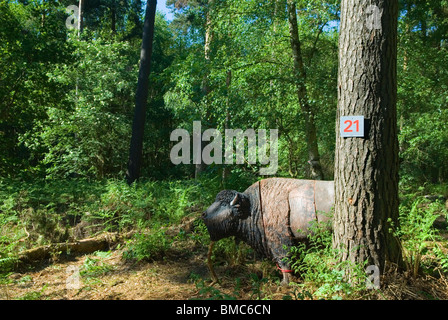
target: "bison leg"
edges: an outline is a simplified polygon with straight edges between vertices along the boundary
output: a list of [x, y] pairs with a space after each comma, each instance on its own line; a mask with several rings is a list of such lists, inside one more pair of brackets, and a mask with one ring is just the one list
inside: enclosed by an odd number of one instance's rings
[[213, 265], [211, 258], [213, 249], [215, 242], [213, 241], [211, 241], [209, 246], [207, 258], [207, 265], [212, 279], [212, 283], [209, 285], [211, 286], [218, 282], [218, 279], [214, 270]]
[[271, 254], [270, 254], [273, 259], [277, 264], [277, 268], [282, 272], [283, 276], [282, 285], [288, 285], [292, 278], [291, 276], [292, 272], [290, 264], [290, 248], [293, 246], [292, 237], [285, 237], [284, 234], [288, 231], [284, 231], [284, 233], [275, 232], [271, 232], [271, 238], [268, 242], [268, 246], [270, 247]]
[[293, 271], [290, 269], [290, 265], [282, 261], [277, 264], [277, 268], [281, 271], [283, 275], [282, 284], [284, 286], [288, 286], [292, 279], [291, 273], [292, 274]]

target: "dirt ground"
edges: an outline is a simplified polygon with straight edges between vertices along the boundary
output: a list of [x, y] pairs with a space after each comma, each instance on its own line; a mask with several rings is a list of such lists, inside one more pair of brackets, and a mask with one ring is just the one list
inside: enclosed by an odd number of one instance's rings
[[[195, 284], [188, 281], [188, 270], [193, 266], [185, 261], [178, 262], [177, 272], [174, 276], [172, 265], [162, 262], [130, 264], [122, 260], [120, 251], [113, 251], [110, 257], [100, 260], [109, 267], [109, 271], [93, 277], [77, 276], [76, 271], [82, 269], [87, 259], [96, 259], [93, 255], [80, 256], [73, 259], [50, 264], [46, 263], [36, 266], [35, 270], [22, 273], [13, 273], [9, 278], [14, 280], [7, 285], [3, 285], [0, 295], [0, 299], [15, 299], [19, 298], [30, 299], [34, 298], [43, 299], [55, 299], [110, 300], [123, 299], [127, 300], [142, 299], [187, 299], [195, 296]], [[180, 274], [182, 264], [185, 271]], [[194, 268], [200, 266], [194, 266], [195, 262], [191, 261]]]
[[[259, 299], [280, 300], [287, 296], [293, 297], [294, 288], [281, 286], [276, 275], [275, 266], [266, 263], [253, 261], [240, 266], [215, 266], [221, 283], [209, 288], [210, 278], [206, 263], [206, 249], [191, 248], [190, 252], [180, 251], [168, 252], [166, 256], [156, 261], [131, 262], [123, 258], [123, 251], [117, 249], [106, 252], [59, 259], [55, 261], [45, 261], [23, 271], [10, 274], [6, 281], [0, 282], [0, 299], [5, 300], [21, 299], [28, 300], [180, 300], [203, 299]], [[436, 278], [427, 276], [412, 279], [403, 275], [395, 274], [382, 278], [382, 291], [375, 293], [371, 292], [358, 299], [417, 300], [448, 299], [448, 283], [445, 277]]]
[[[222, 274], [221, 283], [209, 288], [210, 278], [205, 261], [206, 257], [205, 253], [198, 255], [178, 255], [177, 257], [172, 254], [165, 259], [160, 261], [132, 263], [123, 259], [121, 250], [114, 250], [106, 257], [99, 257], [94, 254], [86, 255], [58, 261], [47, 261], [34, 266], [31, 270], [10, 274], [7, 283], [0, 285], [0, 299], [5, 300], [13, 299], [66, 300], [183, 300], [212, 298], [217, 299], [227, 298], [254, 299], [254, 290], [250, 283], [249, 275], [244, 267], [226, 268], [231, 275]], [[271, 299], [281, 299], [288, 290], [271, 282], [274, 291], [269, 289]], [[240, 288], [235, 288], [234, 278], [242, 278]], [[86, 265], [95, 265], [90, 271], [86, 271]], [[220, 267], [216, 267], [216, 271], [220, 276]]]

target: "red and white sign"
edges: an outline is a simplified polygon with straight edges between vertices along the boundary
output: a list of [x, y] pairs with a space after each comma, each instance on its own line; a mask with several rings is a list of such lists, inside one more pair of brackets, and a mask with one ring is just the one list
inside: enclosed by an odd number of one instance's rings
[[344, 117], [340, 117], [340, 136], [343, 137], [364, 137], [364, 116], [342, 116]]

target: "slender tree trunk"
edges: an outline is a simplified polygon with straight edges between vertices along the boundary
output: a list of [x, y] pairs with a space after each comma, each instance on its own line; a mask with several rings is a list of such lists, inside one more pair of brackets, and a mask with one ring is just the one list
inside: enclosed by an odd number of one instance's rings
[[[229, 123], [230, 125], [230, 119], [231, 91], [232, 71], [228, 69], [226, 77], [226, 90], [227, 88], [226, 96], [227, 94], [226, 101], [226, 115], [224, 124], [224, 128], [225, 130], [230, 128]], [[229, 173], [229, 169], [226, 164], [222, 164], [222, 186], [225, 187], [225, 184]]]
[[290, 36], [290, 40], [293, 56], [294, 64], [294, 68], [298, 98], [301, 109], [304, 116], [309, 162], [311, 169], [311, 179], [322, 180], [324, 177], [320, 161], [320, 157], [318, 149], [317, 136], [317, 131], [314, 118], [314, 113], [309, 103], [307, 94], [306, 83], [306, 73], [302, 57], [300, 41], [298, 31], [296, 8], [295, 4], [293, 0], [288, 0], [287, 2]]
[[79, 0], [79, 8], [78, 25], [78, 36], [79, 38], [81, 34], [83, 29], [83, 5], [84, 7], [83, 2], [84, 2], [83, 0]]
[[[83, 27], [83, 0], [79, 0], [78, 5], [79, 5], [78, 22], [78, 26], [77, 24], [78, 30], [78, 39], [80, 40], [81, 35]], [[76, 104], [78, 104], [79, 98], [78, 99], [79, 87], [79, 79], [77, 75], [76, 79], [75, 92], [76, 100]], [[75, 131], [74, 136], [77, 141], [78, 139], [78, 135]], [[75, 173], [74, 173], [76, 177], [79, 174]]]
[[[206, 21], [206, 27], [204, 49], [204, 56], [207, 70], [210, 63], [211, 57], [210, 55], [211, 51], [211, 44], [213, 40], [213, 34], [211, 16], [211, 12], [214, 0], [208, 0], [208, 9]], [[202, 130], [206, 130], [208, 126], [210, 118], [210, 109], [209, 102], [207, 97], [211, 90], [209, 84], [208, 73], [208, 69], [204, 76], [202, 84], [202, 89], [203, 97], [205, 105], [205, 124], [202, 120]], [[201, 159], [201, 163], [196, 164], [195, 169], [195, 178], [197, 178], [205, 171], [207, 166]], [[201, 141], [201, 151], [206, 146], [206, 142]]]
[[[405, 2], [406, 17], [404, 18], [405, 22], [405, 33], [404, 37], [409, 37], [411, 32], [410, 19], [409, 14], [410, 16], [411, 5], [408, 1], [406, 4]], [[408, 61], [408, 55], [409, 55], [407, 47], [405, 45], [403, 56], [403, 71], [407, 71]]]
[[142, 160], [142, 154], [144, 130], [146, 114], [146, 108], [148, 96], [149, 84], [149, 78], [151, 67], [152, 46], [154, 34], [155, 17], [157, 1], [155, 0], [148, 0], [147, 3], [144, 23], [140, 61], [138, 81], [135, 103], [134, 120], [133, 118], [132, 134], [129, 157], [127, 175], [126, 173], [127, 182], [130, 184], [139, 178]]
[[[398, 224], [398, 160], [397, 115], [396, 103], [397, 97], [397, 26], [398, 0], [373, 0], [368, 2], [353, 0], [342, 0], [339, 46], [338, 102], [336, 134], [335, 189], [334, 244], [336, 248], [341, 249], [341, 259], [361, 264], [367, 261], [368, 265], [375, 265], [382, 271], [389, 261], [402, 266], [402, 259], [398, 241], [391, 232], [391, 228]], [[340, 138], [339, 117], [361, 115], [366, 118], [365, 138]], [[373, 19], [372, 14], [378, 14], [380, 25], [368, 23], [369, 19]], [[375, 10], [368, 9], [369, 5], [377, 6]]]
[[117, 14], [116, 1], [113, 1], [111, 5], [111, 30], [114, 35], [116, 34], [116, 22]]

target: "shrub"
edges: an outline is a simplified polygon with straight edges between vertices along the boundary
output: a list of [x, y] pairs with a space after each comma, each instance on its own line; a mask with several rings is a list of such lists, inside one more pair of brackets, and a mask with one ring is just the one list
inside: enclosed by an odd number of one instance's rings
[[300, 244], [291, 248], [290, 259], [292, 269], [299, 274], [303, 281], [303, 285], [308, 289], [300, 291], [297, 287], [293, 293], [295, 298], [303, 299], [308, 298], [340, 299], [357, 294], [366, 289], [366, 274], [362, 266], [346, 261], [339, 261], [339, 252], [332, 245], [332, 234], [328, 224], [329, 222], [324, 223], [315, 223], [312, 227], [313, 233], [308, 236], [308, 244]]
[[400, 211], [399, 220], [400, 226], [396, 233], [401, 240], [404, 258], [407, 268], [415, 279], [422, 267], [422, 257], [431, 251], [435, 256], [440, 258], [443, 267], [446, 262], [446, 256], [442, 254], [442, 251], [436, 242], [440, 240], [439, 231], [433, 227], [434, 222], [442, 212], [446, 211], [440, 203], [434, 202], [430, 202], [423, 198], [417, 198], [410, 207], [404, 205], [400, 206]]
[[142, 233], [134, 235], [133, 239], [128, 242], [127, 247], [123, 255], [126, 259], [139, 261], [144, 260], [155, 260], [163, 257], [168, 249], [170, 248], [172, 243], [172, 239], [168, 238], [164, 230], [158, 229], [160, 230], [154, 229], [148, 234], [144, 234]]

